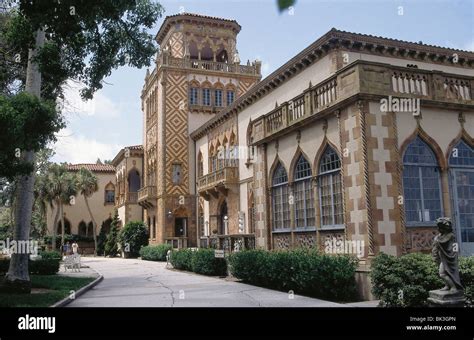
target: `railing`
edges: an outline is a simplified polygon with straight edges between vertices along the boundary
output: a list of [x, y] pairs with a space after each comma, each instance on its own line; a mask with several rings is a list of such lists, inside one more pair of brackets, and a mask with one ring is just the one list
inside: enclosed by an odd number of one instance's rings
[[156, 186], [146, 186], [138, 191], [137, 196], [139, 202], [142, 201], [149, 199], [155, 198], [157, 197], [157, 193]]
[[209, 174], [203, 176], [198, 179], [198, 190], [200, 191], [212, 188], [222, 184], [233, 184], [238, 183], [238, 166], [226, 166], [222, 168], [212, 172]]
[[179, 68], [198, 69], [209, 71], [223, 72], [244, 74], [251, 75], [260, 75], [260, 67], [258, 64], [244, 65], [220, 62], [199, 60], [191, 59], [175, 58], [165, 54], [161, 54], [159, 58], [159, 62], [161, 65], [175, 67]]
[[366, 61], [357, 61], [351, 66], [341, 69], [332, 76], [320, 83], [307, 89], [297, 96], [253, 121], [252, 132], [253, 142], [258, 143], [277, 133], [303, 121], [309, 117], [318, 115], [322, 112], [335, 106], [344, 100], [359, 94], [382, 96], [386, 97], [391, 96], [426, 99], [433, 101], [467, 104], [474, 105], [473, 98], [474, 77], [448, 74], [441, 72], [402, 67]]
[[178, 249], [187, 248], [187, 237], [171, 237], [169, 238], [165, 238], [165, 243], [170, 245], [173, 247], [171, 248]]
[[229, 252], [234, 252], [251, 249], [255, 249], [255, 234], [234, 234], [230, 235], [215, 235], [207, 237], [200, 237], [200, 246], [204, 248], [210, 248], [222, 250], [225, 250]]

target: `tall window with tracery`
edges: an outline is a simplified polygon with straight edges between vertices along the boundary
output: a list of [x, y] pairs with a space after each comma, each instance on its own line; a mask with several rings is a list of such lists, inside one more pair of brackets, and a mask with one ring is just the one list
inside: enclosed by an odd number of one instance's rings
[[315, 217], [313, 193], [311, 184], [312, 178], [312, 174], [311, 167], [308, 161], [301, 155], [296, 163], [294, 171], [294, 204], [296, 228], [306, 228], [315, 226]]
[[290, 216], [288, 196], [288, 178], [287, 173], [283, 166], [279, 163], [274, 172], [272, 180], [272, 200], [273, 230], [290, 229]]

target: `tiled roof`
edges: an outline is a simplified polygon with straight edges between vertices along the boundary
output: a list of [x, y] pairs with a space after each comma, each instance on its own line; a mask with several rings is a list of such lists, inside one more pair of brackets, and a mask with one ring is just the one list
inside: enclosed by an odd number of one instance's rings
[[112, 161], [112, 163], [114, 166], [118, 166], [118, 163], [123, 159], [125, 152], [126, 148], [127, 149], [130, 151], [142, 151], [143, 153], [143, 145], [136, 145], [132, 146], [126, 146], [119, 151]]
[[123, 148], [126, 149], [128, 148], [130, 150], [143, 150], [143, 145], [136, 145], [132, 146], [127, 146]]
[[111, 172], [115, 173], [115, 168], [113, 165], [107, 164], [97, 164], [87, 163], [83, 163], [81, 164], [71, 164], [67, 165], [67, 169], [71, 171], [78, 171], [82, 168], [85, 168], [90, 171], [95, 172]]

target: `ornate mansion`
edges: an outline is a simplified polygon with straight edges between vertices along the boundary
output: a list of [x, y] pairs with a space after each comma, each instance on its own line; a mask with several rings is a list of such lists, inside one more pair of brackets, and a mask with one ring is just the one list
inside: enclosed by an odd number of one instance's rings
[[147, 72], [141, 96], [143, 116], [143, 146], [124, 148], [113, 161], [115, 168], [115, 203], [122, 221], [137, 219], [145, 221], [149, 227], [151, 243], [170, 243], [177, 247], [253, 248], [276, 249], [300, 247], [325, 247], [330, 240], [358, 242], [362, 245], [360, 273], [368, 271], [371, 256], [381, 252], [398, 255], [408, 252], [429, 250], [437, 231], [435, 220], [442, 216], [451, 216], [462, 254], [474, 254], [474, 53], [332, 29], [261, 81], [261, 63], [257, 61], [241, 64], [237, 50], [237, 36], [241, 28], [237, 21], [192, 14], [180, 14], [167, 17], [156, 35], [160, 48], [153, 71]]

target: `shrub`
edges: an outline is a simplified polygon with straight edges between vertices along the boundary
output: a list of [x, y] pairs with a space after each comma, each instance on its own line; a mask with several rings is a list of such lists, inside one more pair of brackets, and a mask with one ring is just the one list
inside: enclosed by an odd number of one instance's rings
[[215, 258], [214, 251], [213, 249], [206, 249], [202, 248], [195, 251], [193, 251], [191, 257], [191, 267], [192, 271], [199, 274], [217, 276], [227, 276], [227, 264], [224, 258]]
[[355, 299], [356, 294], [355, 273], [357, 262], [355, 258], [343, 255], [329, 255], [321, 254], [314, 250], [299, 249], [287, 251], [274, 251], [252, 250], [235, 253], [230, 256], [231, 273], [236, 277], [246, 282], [257, 285], [285, 291], [291, 290], [295, 292], [316, 297], [339, 301], [346, 301]]
[[142, 260], [155, 261], [166, 261], [166, 257], [168, 250], [172, 250], [172, 246], [167, 244], [159, 244], [161, 245], [146, 246], [141, 248], [139, 253], [142, 259]]
[[107, 234], [105, 228], [103, 223], [99, 234], [97, 238], [97, 255], [104, 255], [106, 239], [107, 239]]
[[372, 290], [375, 296], [382, 301], [380, 305], [390, 307], [399, 307], [422, 306], [426, 305], [430, 290], [438, 289], [443, 287], [443, 281], [439, 278], [437, 265], [432, 259], [430, 255], [418, 253], [413, 253], [398, 257], [380, 253], [374, 260], [372, 264], [371, 278], [373, 287]]
[[40, 251], [39, 254], [43, 260], [50, 259], [54, 259], [61, 260], [61, 254], [57, 251]]
[[[33, 261], [29, 261], [28, 269], [30, 274], [45, 275], [52, 275], [56, 274], [59, 270], [60, 264], [60, 258], [49, 258], [45, 259], [40, 259]], [[10, 259], [0, 259], [0, 274], [4, 275], [8, 272], [10, 261]]]
[[172, 265], [175, 269], [191, 271], [192, 269], [191, 259], [192, 257], [192, 250], [190, 249], [179, 249], [181, 250], [172, 251], [170, 258], [170, 261]]
[[474, 303], [474, 256], [469, 257], [461, 257], [459, 260], [459, 266], [461, 281], [464, 287], [464, 292], [466, 297], [471, 304]]
[[140, 221], [136, 221], [127, 223], [123, 229], [119, 232], [118, 237], [118, 241], [125, 252], [129, 253], [129, 256], [134, 257], [138, 257], [139, 253], [141, 247], [148, 245], [148, 229], [144, 223]]
[[111, 223], [111, 227], [106, 239], [104, 249], [104, 255], [107, 256], [111, 256], [115, 257], [117, 255], [118, 249], [118, 245], [117, 247], [118, 242], [119, 226], [120, 221], [119, 223], [118, 213], [116, 209]]

